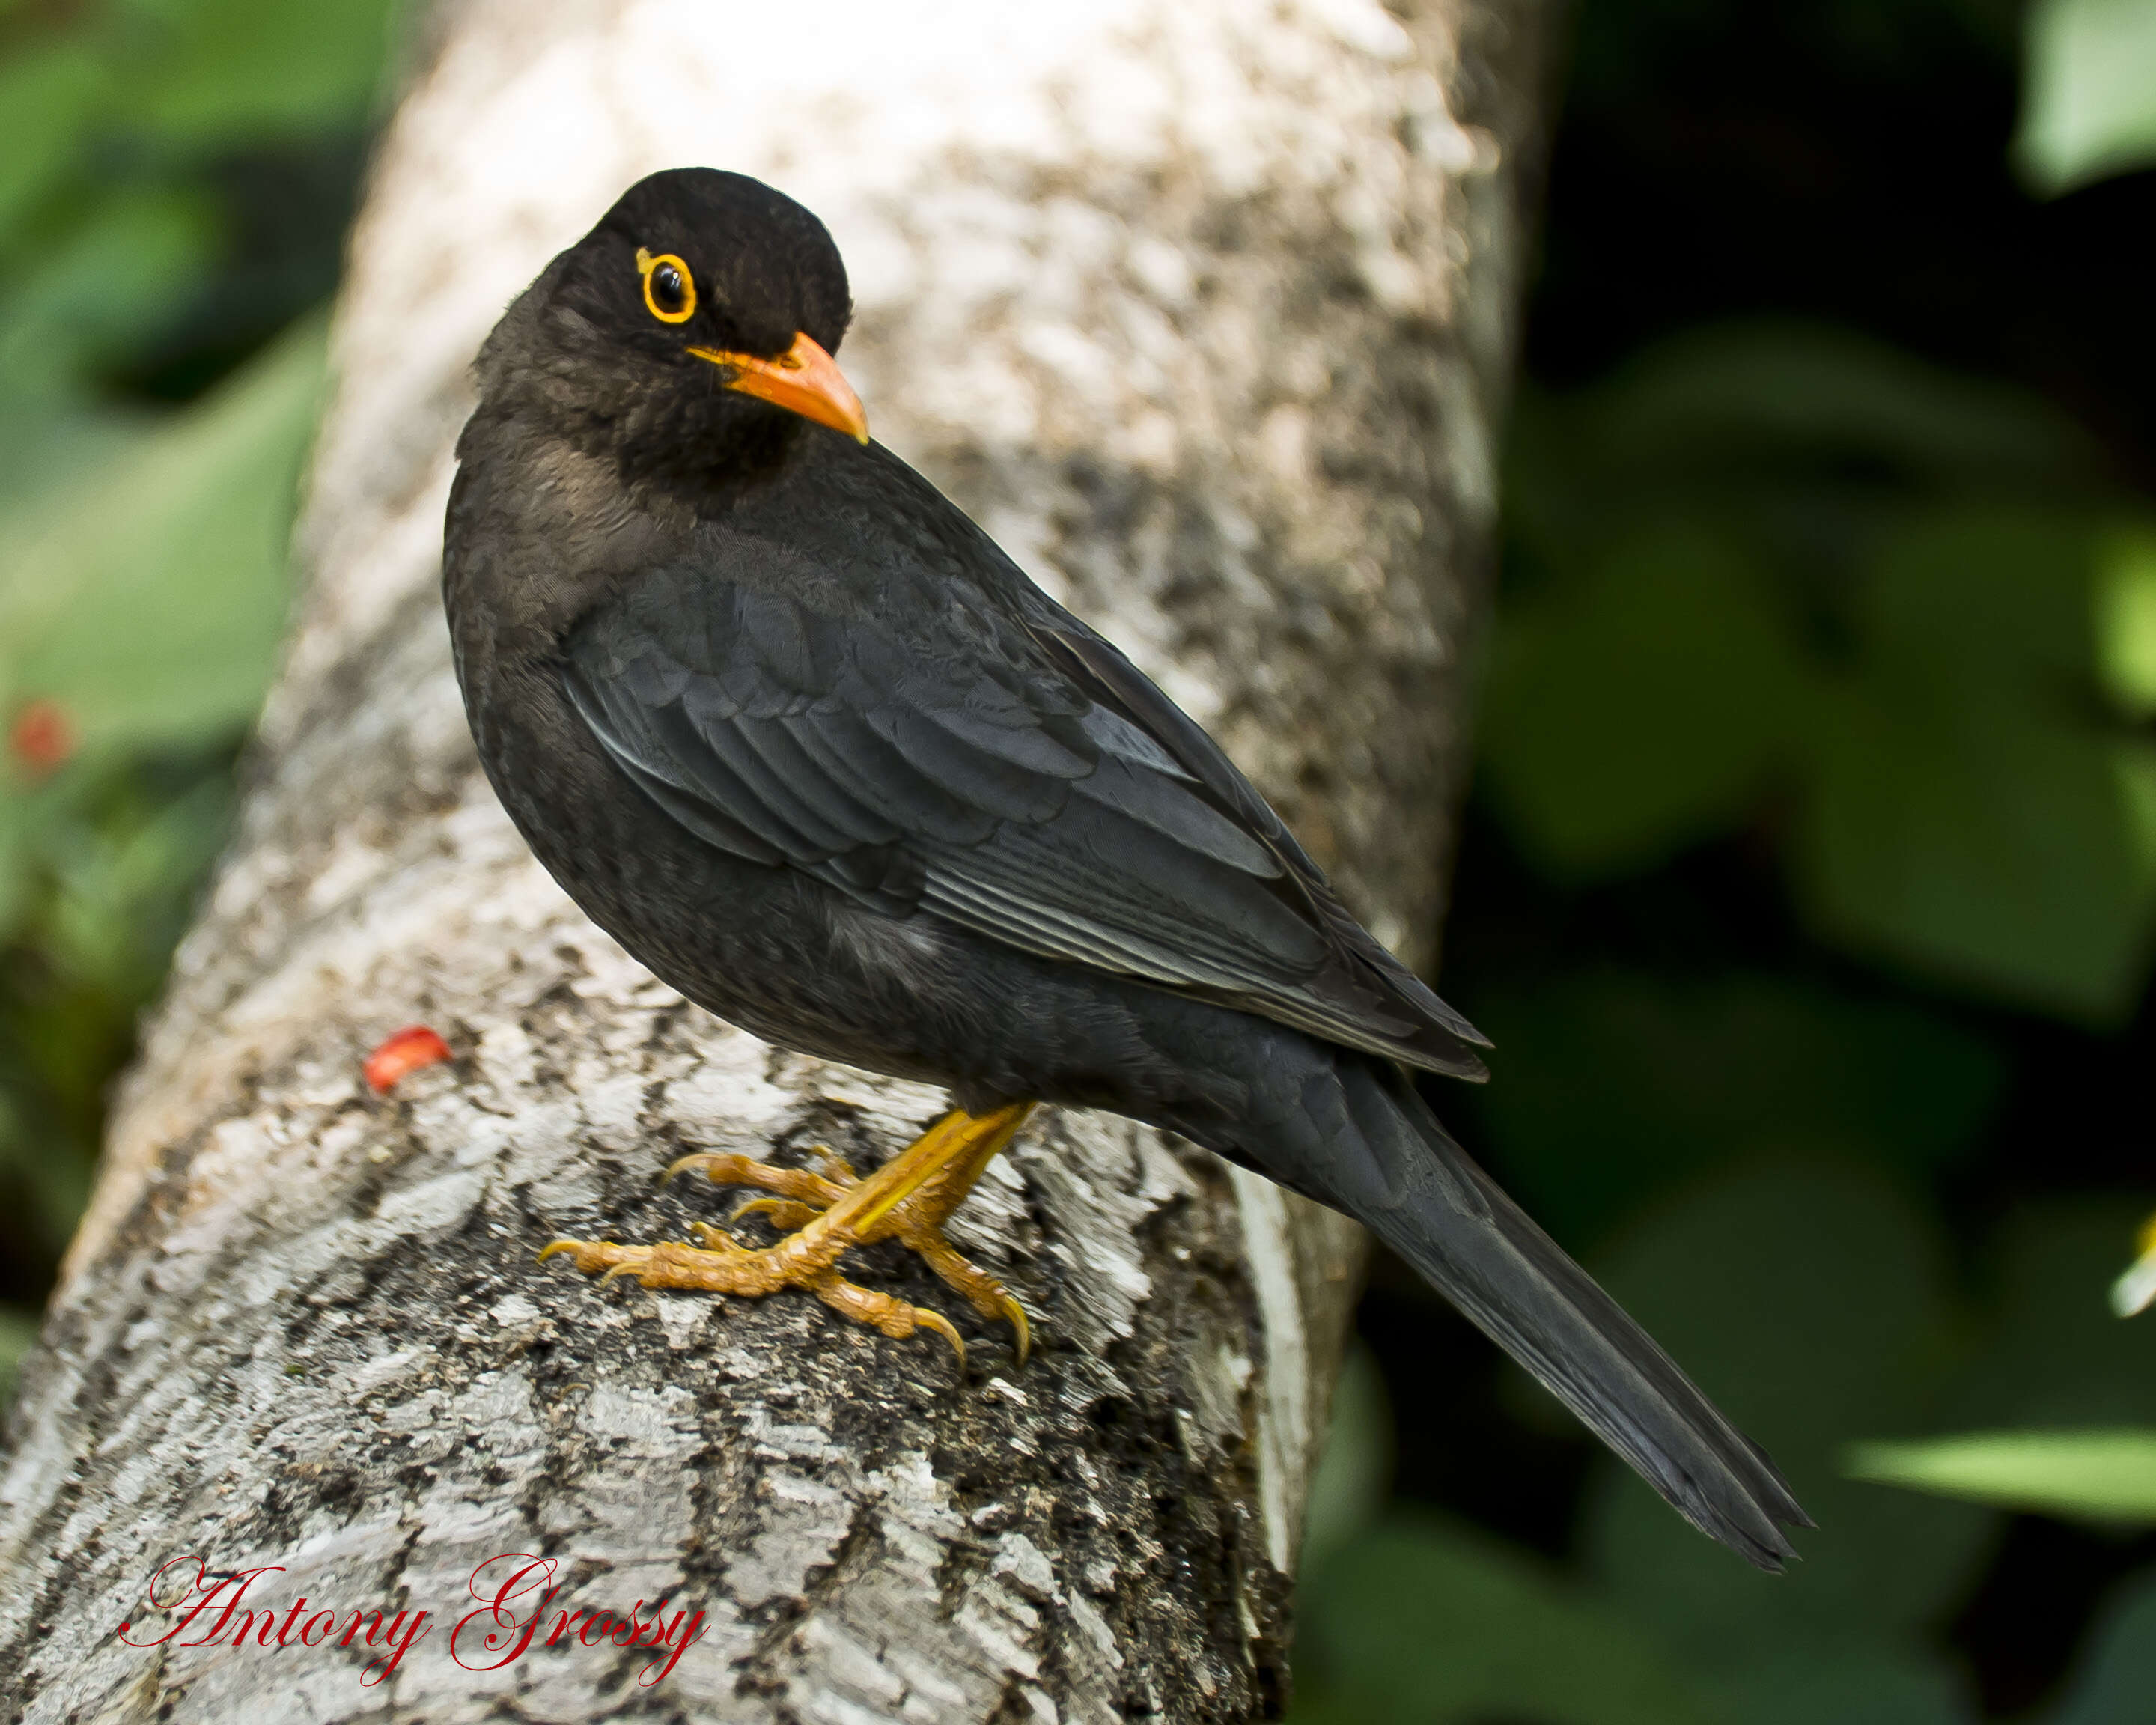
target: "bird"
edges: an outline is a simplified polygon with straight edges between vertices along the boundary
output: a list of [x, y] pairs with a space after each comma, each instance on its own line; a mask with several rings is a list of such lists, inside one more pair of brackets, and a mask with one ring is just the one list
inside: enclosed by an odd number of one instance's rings
[[778, 1240], [754, 1248], [706, 1224], [690, 1242], [551, 1241], [580, 1271], [750, 1296], [798, 1288], [889, 1337], [958, 1332], [942, 1315], [848, 1279], [841, 1259], [857, 1245], [896, 1238], [982, 1313], [1012, 1322], [1021, 1360], [1030, 1333], [1019, 1303], [949, 1245], [940, 1226], [1039, 1105], [1101, 1109], [1168, 1130], [1361, 1222], [1553, 1394], [1697, 1527], [1768, 1571], [1795, 1555], [1786, 1530], [1813, 1526], [1774, 1464], [1496, 1183], [1437, 1121], [1418, 1076], [1484, 1079], [1486, 1040], [1359, 923], [1277, 814], [1204, 731], [1109, 641], [1037, 587], [978, 524], [869, 433], [865, 408], [834, 360], [853, 309], [844, 261], [822, 221], [783, 193], [737, 172], [688, 167], [641, 179], [509, 306], [480, 348], [446, 518], [442, 584], [456, 671], [480, 759], [501, 803], [541, 863], [598, 925], [688, 1000], [778, 1046], [947, 1089], [950, 1111], [865, 1177], [834, 1160], [820, 1173], [712, 1153], [675, 1164], [750, 1191]]

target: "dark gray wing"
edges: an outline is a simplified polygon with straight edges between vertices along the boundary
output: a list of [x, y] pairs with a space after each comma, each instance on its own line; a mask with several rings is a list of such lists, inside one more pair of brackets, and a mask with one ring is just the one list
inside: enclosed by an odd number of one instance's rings
[[1109, 645], [1073, 622], [1068, 630], [1029, 628], [961, 591], [947, 593], [911, 639], [891, 620], [833, 616], [782, 590], [719, 583], [685, 569], [652, 571], [569, 643], [566, 684], [579, 712], [621, 768], [684, 827], [732, 855], [802, 870], [886, 913], [927, 913], [1014, 947], [1222, 1002], [1418, 1066], [1475, 1077], [1483, 1070], [1466, 1043], [1482, 1040], [1353, 921], [1270, 809], [1195, 726]]
[[[1335, 940], [1401, 994], [1415, 1013], [1464, 1042], [1487, 1048], [1489, 1040], [1397, 959], [1338, 901], [1322, 873], [1270, 807], [1205, 732], [1111, 644], [1072, 619], [1066, 626], [1036, 630], [1035, 636], [1096, 703], [1121, 714], [1160, 743], [1183, 771], [1204, 787], [1204, 791], [1296, 870], [1308, 888], [1312, 906]], [[1485, 1076], [1478, 1064], [1474, 1076]]]

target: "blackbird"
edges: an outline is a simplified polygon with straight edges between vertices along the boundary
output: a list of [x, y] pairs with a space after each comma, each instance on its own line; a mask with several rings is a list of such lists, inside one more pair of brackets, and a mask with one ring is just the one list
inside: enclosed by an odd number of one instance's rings
[[1025, 1327], [1018, 1303], [944, 1240], [939, 1226], [1039, 1101], [1105, 1109], [1174, 1132], [1366, 1224], [1550, 1389], [1698, 1527], [1769, 1570], [1793, 1554], [1781, 1527], [1811, 1525], [1774, 1466], [1445, 1132], [1409, 1072], [1483, 1078], [1482, 1037], [1359, 926], [1275, 813], [1204, 732], [1111, 644], [1041, 592], [970, 518], [868, 434], [864, 409], [833, 361], [852, 310], [839, 254], [814, 214], [751, 177], [684, 168], [641, 181], [513, 303], [484, 345], [448, 514], [444, 585], [457, 669], [479, 753], [499, 798], [542, 864], [598, 923], [689, 999], [779, 1045], [949, 1088], [952, 1111], [868, 1178], [710, 1155], [685, 1159], [720, 1183], [750, 1187], [782, 1239], [758, 1250], [701, 1225], [701, 1246], [555, 1241], [581, 1271], [635, 1275], [647, 1286], [756, 1295], [798, 1286], [895, 1337], [923, 1327], [959, 1339], [942, 1317], [845, 1280], [836, 1266], [850, 1245], [896, 1237], [984, 1313]]

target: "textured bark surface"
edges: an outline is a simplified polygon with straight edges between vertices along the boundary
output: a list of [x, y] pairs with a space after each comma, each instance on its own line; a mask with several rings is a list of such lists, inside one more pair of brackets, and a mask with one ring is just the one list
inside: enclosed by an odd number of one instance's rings
[[[122, 1101], [98, 1187], [16, 1410], [0, 1501], [0, 1701], [24, 1719], [1243, 1719], [1278, 1707], [1300, 1512], [1354, 1283], [1356, 1230], [1163, 1135], [1105, 1117], [1054, 1115], [995, 1168], [951, 1231], [1035, 1313], [1041, 1348], [1026, 1367], [901, 1254], [867, 1254], [863, 1276], [951, 1312], [976, 1340], [966, 1381], [937, 1342], [885, 1343], [798, 1295], [743, 1303], [597, 1287], [533, 1253], [556, 1233], [677, 1238], [720, 1197], [655, 1177], [696, 1147], [880, 1160], [939, 1111], [933, 1092], [773, 1050], [686, 1006], [588, 925], [530, 860], [478, 774], [449, 670], [437, 588], [440, 522], [470, 353], [505, 302], [643, 172], [704, 162], [766, 177], [827, 218], [852, 270], [859, 311], [842, 357], [878, 429], [1201, 718], [1275, 799], [1381, 935], [1419, 963], [1431, 957], [1460, 754], [1463, 671], [1491, 523], [1491, 415], [1507, 365], [1530, 19], [1466, 0], [1192, 0], [917, 8], [821, 0], [760, 9], [647, 0], [479, 0], [440, 14], [379, 157], [336, 329], [337, 377], [300, 542], [308, 584], [239, 833]], [[704, 1637], [654, 1686], [648, 1653], [569, 1641], [501, 1663], [457, 1624], [476, 1564], [512, 1551], [557, 1558], [559, 1610], [701, 1609]], [[142, 1645], [176, 1622], [147, 1599], [151, 1572], [190, 1553], [224, 1571], [271, 1564], [244, 1605], [309, 1604], [283, 1645]], [[429, 1612], [429, 1631], [381, 1681], [336, 1638], [355, 1609]], [[444, 1034], [456, 1055], [377, 1098], [359, 1080], [368, 1048], [414, 1020]], [[328, 1645], [299, 1645], [318, 1611], [336, 1613]]]

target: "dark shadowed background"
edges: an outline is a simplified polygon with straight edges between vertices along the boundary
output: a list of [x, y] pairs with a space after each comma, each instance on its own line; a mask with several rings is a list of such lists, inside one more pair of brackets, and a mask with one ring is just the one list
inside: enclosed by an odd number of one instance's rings
[[[1789, 1579], [1758, 1579], [1677, 1523], [1404, 1271], [1376, 1266], [1314, 1520], [1299, 1656], [1301, 1725], [2151, 1725], [2156, 1701], [2156, 1317], [2120, 1321], [2107, 1302], [2156, 1194], [2156, 1023], [2148, 981], [2156, 922], [2156, 0], [1584, 0], [1573, 13], [1507, 471], [1503, 586], [1442, 986], [1499, 1044], [1490, 1087], [1439, 1098], [1472, 1143], [1783, 1463], [1822, 1525]], [[321, 377], [320, 329], [394, 34], [385, 0], [0, 0], [0, 1372], [12, 1372], [86, 1189], [106, 1094], [222, 835], [239, 744], [272, 663], [287, 588], [282, 542]]]

